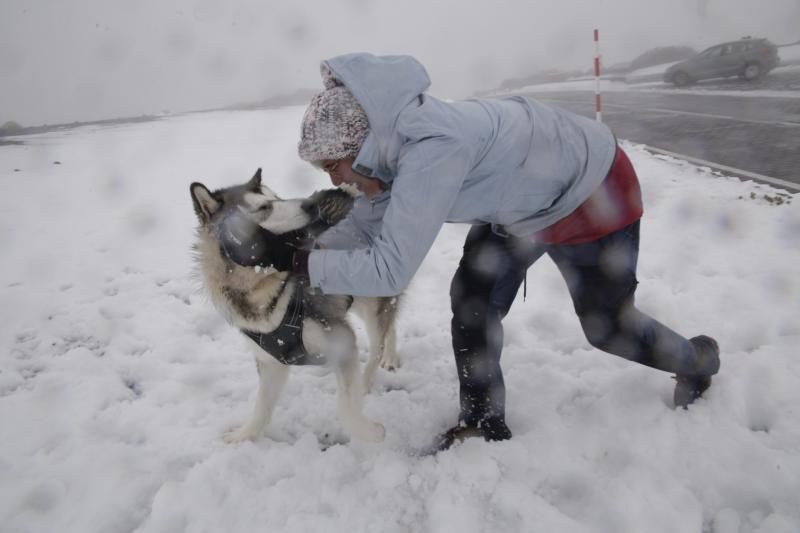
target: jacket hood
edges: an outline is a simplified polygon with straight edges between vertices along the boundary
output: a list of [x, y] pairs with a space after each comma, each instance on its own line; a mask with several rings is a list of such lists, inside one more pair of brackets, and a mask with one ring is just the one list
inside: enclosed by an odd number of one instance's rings
[[365, 140], [356, 162], [359, 167], [356, 170], [372, 177], [378, 177], [385, 181], [391, 181], [392, 177], [385, 172], [389, 148], [393, 139], [396, 121], [401, 111], [410, 103], [421, 95], [431, 84], [430, 79], [424, 67], [414, 57], [403, 55], [377, 56], [365, 53], [353, 53], [332, 58], [322, 62], [353, 95], [365, 111], [369, 121], [370, 132]]

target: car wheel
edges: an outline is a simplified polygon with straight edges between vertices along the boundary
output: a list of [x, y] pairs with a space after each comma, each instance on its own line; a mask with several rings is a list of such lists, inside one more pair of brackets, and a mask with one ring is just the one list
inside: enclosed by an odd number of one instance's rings
[[672, 81], [675, 85], [680, 87], [685, 86], [690, 84], [691, 79], [687, 73], [682, 71], [679, 71], [673, 75]]
[[753, 81], [761, 77], [762, 73], [762, 68], [760, 64], [756, 63], [748, 63], [742, 72], [742, 78], [749, 81]]

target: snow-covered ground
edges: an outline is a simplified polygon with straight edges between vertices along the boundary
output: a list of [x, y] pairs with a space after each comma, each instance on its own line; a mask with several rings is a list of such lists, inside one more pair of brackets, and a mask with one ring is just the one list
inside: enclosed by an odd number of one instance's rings
[[671, 409], [672, 380], [668, 376], [593, 350], [584, 340], [561, 277], [545, 257], [528, 272], [528, 301], [519, 298], [506, 321], [504, 364], [508, 389], [508, 418], [515, 438], [502, 444], [473, 440], [437, 456], [418, 458], [411, 453], [455, 421], [457, 413], [456, 377], [450, 351], [448, 287], [467, 227], [446, 226], [411, 286], [399, 322], [399, 349], [406, 364], [396, 373], [379, 372], [376, 389], [366, 400], [366, 413], [387, 425], [387, 440], [379, 445], [343, 442], [335, 414], [335, 379], [319, 369], [294, 370], [263, 440], [226, 446], [220, 435], [249, 416], [257, 377], [243, 337], [217, 315], [194, 277], [190, 250], [195, 222], [188, 190], [194, 179], [216, 188], [246, 180], [260, 165], [269, 184], [286, 197], [329, 186], [323, 174], [297, 160], [294, 150], [302, 109], [196, 114], [143, 124], [74, 130], [25, 138], [25, 146], [0, 146], [0, 246], [4, 252], [0, 268], [0, 528], [4, 533], [349, 532], [630, 532], [797, 533], [800, 523], [800, 199], [751, 182], [743, 182], [625, 144], [640, 174], [645, 198], [638, 294], [639, 307], [687, 335], [712, 334], [722, 345], [723, 368], [706, 397], [686, 412]]

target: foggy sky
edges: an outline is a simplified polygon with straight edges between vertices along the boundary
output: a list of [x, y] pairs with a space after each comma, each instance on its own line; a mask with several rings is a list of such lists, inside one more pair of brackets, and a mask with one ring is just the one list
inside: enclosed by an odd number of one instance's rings
[[800, 0], [443, 0], [350, 0], [338, 2], [319, 0], [269, 1], [237, 0], [0, 0], [0, 125], [11, 119], [25, 126], [211, 108], [239, 102], [254, 101], [300, 88], [319, 88], [319, 61], [346, 52], [407, 53], [416, 56], [427, 68], [433, 81], [431, 92], [441, 97], [464, 98], [479, 90], [498, 86], [503, 79], [528, 75], [547, 68], [590, 69], [594, 52], [592, 28], [599, 27], [604, 64], [628, 61], [653, 46], [688, 45], [700, 50], [719, 41], [750, 35], [767, 37], [778, 43], [800, 40]]

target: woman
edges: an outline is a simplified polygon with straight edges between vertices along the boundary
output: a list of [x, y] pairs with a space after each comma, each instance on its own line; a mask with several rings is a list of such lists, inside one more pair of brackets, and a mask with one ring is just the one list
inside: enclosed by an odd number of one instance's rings
[[500, 364], [503, 318], [508, 311], [529, 266], [545, 253], [555, 261], [567, 284], [587, 340], [601, 350], [676, 375], [675, 405], [687, 407], [710, 386], [711, 376], [719, 371], [719, 349], [713, 338], [702, 336], [687, 339], [636, 309], [634, 299], [642, 203], [636, 173], [609, 129], [604, 125], [524, 97], [446, 102], [424, 93], [431, 83], [423, 66], [410, 56], [351, 54], [326, 60], [321, 67], [325, 90], [313, 98], [303, 118], [299, 156], [329, 173], [333, 185], [351, 184], [362, 192], [349, 217], [322, 237], [322, 249], [306, 252], [285, 246], [256, 259], [256, 264], [307, 274], [311, 285], [326, 293], [371, 296], [397, 295], [407, 287], [445, 222], [472, 224], [451, 288], [452, 338], [460, 389], [460, 422], [440, 438], [439, 449], [467, 436], [480, 435], [489, 440], [505, 440], [512, 436], [505, 422], [505, 392]]

